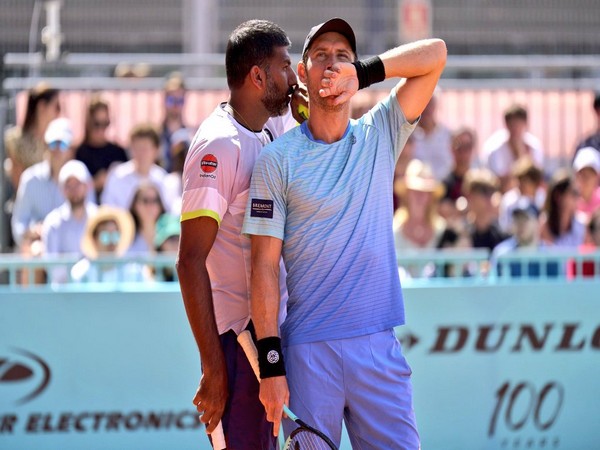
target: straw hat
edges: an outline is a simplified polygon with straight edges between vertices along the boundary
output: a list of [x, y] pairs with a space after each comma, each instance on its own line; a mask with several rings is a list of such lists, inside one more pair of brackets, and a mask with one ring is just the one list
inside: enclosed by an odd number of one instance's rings
[[431, 192], [437, 198], [441, 198], [445, 191], [443, 184], [438, 181], [434, 176], [430, 165], [418, 159], [412, 159], [407, 166], [404, 177], [397, 180], [394, 187], [396, 194], [400, 196], [404, 196], [407, 190], [411, 190], [423, 192]]
[[115, 221], [121, 235], [121, 239], [117, 245], [115, 252], [116, 256], [123, 256], [130, 246], [134, 239], [135, 235], [135, 225], [130, 213], [125, 210], [105, 205], [98, 206], [96, 214], [88, 218], [81, 243], [81, 249], [83, 254], [90, 259], [94, 259], [98, 257], [98, 252], [93, 234], [98, 225], [103, 222], [110, 221]]

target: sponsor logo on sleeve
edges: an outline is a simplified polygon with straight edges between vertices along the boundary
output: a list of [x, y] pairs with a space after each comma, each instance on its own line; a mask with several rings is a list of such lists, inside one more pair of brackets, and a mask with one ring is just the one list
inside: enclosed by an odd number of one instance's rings
[[202, 173], [200, 173], [200, 177], [206, 177], [215, 179], [217, 177], [214, 173], [218, 166], [218, 161], [216, 157], [212, 154], [207, 154], [201, 159], [200, 166]]
[[251, 203], [251, 207], [250, 216], [260, 218], [266, 218], [273, 219], [273, 201], [265, 199], [252, 199]]

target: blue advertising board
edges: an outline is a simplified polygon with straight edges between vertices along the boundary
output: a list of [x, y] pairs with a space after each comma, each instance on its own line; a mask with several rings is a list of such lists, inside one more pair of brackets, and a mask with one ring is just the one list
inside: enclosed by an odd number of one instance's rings
[[[424, 450], [537, 449], [600, 449], [600, 404], [600, 312], [599, 284], [582, 282], [501, 286], [437, 287], [405, 288], [407, 325], [396, 329], [413, 372], [416, 413]], [[3, 293], [0, 297], [0, 449], [210, 449], [191, 402], [199, 378], [199, 358], [178, 292], [75, 292]], [[340, 448], [349, 449], [346, 437]]]

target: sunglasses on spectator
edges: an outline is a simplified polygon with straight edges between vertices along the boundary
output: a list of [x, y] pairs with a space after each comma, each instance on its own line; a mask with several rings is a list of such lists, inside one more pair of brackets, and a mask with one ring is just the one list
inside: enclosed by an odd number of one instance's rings
[[52, 151], [60, 150], [62, 152], [66, 152], [69, 148], [68, 144], [66, 142], [62, 141], [54, 141], [47, 144], [49, 149]]
[[140, 197], [139, 200], [142, 204], [146, 205], [159, 204], [160, 200], [158, 197]]
[[99, 129], [105, 129], [109, 127], [110, 125], [110, 121], [103, 121], [105, 122], [99, 121], [93, 121], [92, 125], [93, 125], [94, 128]]
[[105, 246], [118, 244], [120, 240], [120, 236], [121, 236], [119, 231], [113, 231], [103, 230], [105, 231], [101, 231], [98, 235], [98, 239], [101, 244]]
[[175, 106], [183, 106], [184, 104], [184, 97], [179, 96], [167, 95], [165, 99], [165, 101], [166, 105], [170, 107]]

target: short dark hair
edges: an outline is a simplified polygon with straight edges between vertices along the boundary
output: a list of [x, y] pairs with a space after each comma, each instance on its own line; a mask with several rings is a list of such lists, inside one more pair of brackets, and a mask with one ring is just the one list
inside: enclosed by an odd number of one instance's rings
[[599, 91], [595, 93], [593, 104], [593, 107], [595, 111], [600, 111], [600, 91]]
[[527, 121], [527, 110], [523, 106], [519, 105], [513, 105], [505, 110], [504, 116], [505, 124], [512, 120], [517, 119], [524, 120], [522, 121]]
[[274, 47], [289, 47], [291, 43], [284, 30], [271, 21], [253, 19], [240, 24], [230, 35], [227, 45], [225, 59], [227, 82], [230, 89], [239, 88], [252, 67], [256, 65], [260, 67], [274, 54]]
[[145, 138], [150, 140], [156, 148], [160, 148], [160, 138], [159, 134], [154, 126], [150, 124], [141, 124], [134, 127], [131, 131], [130, 136], [130, 140], [140, 139]]
[[513, 163], [512, 168], [512, 173], [516, 178], [521, 179], [525, 179], [529, 180], [535, 184], [540, 185], [543, 180], [543, 173], [541, 168], [535, 164], [531, 157], [527, 156], [522, 156]]

